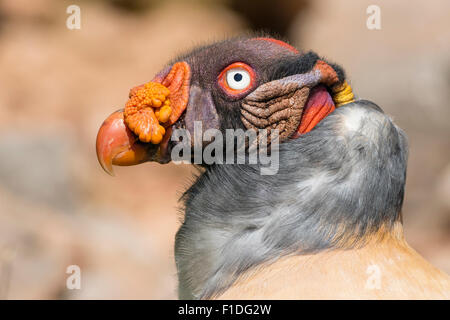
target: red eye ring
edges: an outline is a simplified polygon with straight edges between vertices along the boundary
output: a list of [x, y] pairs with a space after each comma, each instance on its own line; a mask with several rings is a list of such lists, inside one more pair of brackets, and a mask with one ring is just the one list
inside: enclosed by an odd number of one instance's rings
[[[256, 77], [255, 71], [248, 65], [242, 62], [235, 62], [226, 67], [224, 70], [222, 70], [218, 77], [218, 83], [221, 88], [229, 95], [234, 96], [239, 96], [253, 88], [255, 83]], [[241, 69], [247, 72], [249, 76], [249, 83], [243, 88], [236, 89], [231, 87], [230, 86], [227, 80], [227, 76], [228, 72], [234, 69]]]

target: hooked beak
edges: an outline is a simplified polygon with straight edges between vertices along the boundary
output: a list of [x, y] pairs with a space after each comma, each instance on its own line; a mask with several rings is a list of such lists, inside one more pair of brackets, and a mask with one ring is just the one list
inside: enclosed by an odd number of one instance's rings
[[[128, 166], [140, 164], [149, 161], [155, 161], [164, 164], [170, 161], [168, 146], [172, 132], [172, 125], [177, 122], [186, 108], [189, 99], [190, 71], [189, 65], [185, 62], [179, 62], [168, 68], [163, 71], [154, 78], [152, 82], [157, 82], [168, 88], [170, 92], [169, 97], [173, 109], [168, 122], [164, 123], [165, 133], [160, 143], [156, 144], [140, 141], [139, 137], [128, 127], [125, 121], [123, 109], [117, 111], [112, 114], [104, 121], [97, 134], [96, 149], [98, 160], [103, 169], [110, 175], [114, 175], [112, 165], [123, 166]], [[138, 86], [131, 91], [141, 87], [143, 86]]]
[[122, 166], [128, 166], [140, 164], [149, 161], [157, 161], [162, 158], [160, 152], [160, 146], [149, 143], [141, 143], [138, 138], [125, 124], [123, 114], [123, 110], [118, 110], [109, 116], [103, 123], [98, 132], [96, 143], [96, 148], [98, 160], [102, 168], [109, 174], [114, 176], [113, 165]]

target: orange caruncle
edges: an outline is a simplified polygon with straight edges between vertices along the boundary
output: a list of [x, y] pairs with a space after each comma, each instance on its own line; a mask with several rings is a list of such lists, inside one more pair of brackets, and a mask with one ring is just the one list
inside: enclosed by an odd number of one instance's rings
[[130, 97], [126, 104], [124, 112], [124, 119], [126, 124], [139, 138], [143, 142], [150, 142], [154, 144], [160, 143], [165, 133], [165, 128], [159, 124], [168, 121], [172, 111], [168, 97], [171, 91], [166, 87], [159, 83], [154, 82], [150, 82], [134, 88], [130, 92]]

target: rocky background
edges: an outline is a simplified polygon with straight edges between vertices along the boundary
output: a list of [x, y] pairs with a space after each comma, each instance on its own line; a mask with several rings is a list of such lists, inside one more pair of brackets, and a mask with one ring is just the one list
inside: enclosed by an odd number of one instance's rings
[[[116, 169], [116, 177], [112, 178], [103, 172], [97, 162], [94, 145], [98, 128], [107, 115], [125, 104], [129, 88], [148, 81], [173, 56], [196, 45], [255, 29], [275, 31], [289, 39], [296, 47], [313, 50], [344, 66], [358, 96], [375, 101], [407, 132], [410, 140], [409, 172], [404, 210], [405, 233], [410, 244], [436, 266], [450, 274], [450, 18], [450, 1], [348, 1], [342, 0], [222, 1], [127, 1], [123, 0], [103, 1], [0, 0], [0, 299], [31, 299], [176, 298], [176, 283], [173, 250], [174, 237], [181, 215], [177, 208], [179, 195], [191, 182], [194, 171], [187, 165], [162, 165], [149, 163], [140, 166]], [[81, 290], [66, 290], [66, 267], [74, 264], [80, 266], [82, 274]], [[66, 7], [76, 3], [81, 9], [81, 30], [66, 29]], [[381, 7], [381, 30], [368, 30], [366, 8], [373, 3]]]

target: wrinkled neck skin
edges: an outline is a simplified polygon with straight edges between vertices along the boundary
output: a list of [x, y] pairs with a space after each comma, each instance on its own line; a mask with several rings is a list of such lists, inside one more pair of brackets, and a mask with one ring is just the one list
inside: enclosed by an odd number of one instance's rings
[[406, 175], [407, 143], [405, 135], [379, 107], [369, 101], [358, 101], [339, 108], [318, 124], [314, 130], [296, 139], [281, 144], [279, 152], [279, 172], [274, 175], [261, 175], [259, 165], [215, 165], [208, 167], [183, 197], [185, 208], [185, 219], [176, 237], [175, 253], [179, 279], [179, 297], [185, 299], [214, 298], [226, 291], [242, 274], [290, 255], [314, 255], [329, 251], [366, 246], [369, 241], [381, 241], [395, 229], [399, 234], [400, 216]]

